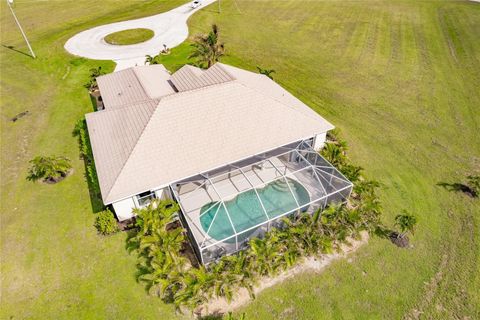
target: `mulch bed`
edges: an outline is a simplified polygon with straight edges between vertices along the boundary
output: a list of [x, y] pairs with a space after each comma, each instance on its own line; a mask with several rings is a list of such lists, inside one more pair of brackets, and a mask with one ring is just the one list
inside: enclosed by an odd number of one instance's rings
[[397, 247], [404, 248], [408, 248], [409, 246], [409, 240], [407, 236], [406, 235], [402, 236], [397, 232], [391, 232], [389, 236], [391, 242], [397, 246]]
[[74, 170], [72, 168], [65, 173], [61, 173], [60, 177], [56, 178], [46, 178], [40, 181], [43, 183], [46, 184], [55, 184], [63, 180], [67, 177], [71, 175], [72, 174]]
[[134, 217], [130, 218], [130, 219], [122, 221], [117, 221], [118, 226], [121, 232], [122, 231], [128, 231], [134, 229], [135, 227], [136, 218]]

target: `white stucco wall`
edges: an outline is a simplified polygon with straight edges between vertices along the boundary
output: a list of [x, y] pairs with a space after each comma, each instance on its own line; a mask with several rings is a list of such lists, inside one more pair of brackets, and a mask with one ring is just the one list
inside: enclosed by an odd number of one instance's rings
[[127, 220], [128, 219], [133, 217], [135, 215], [132, 213], [132, 209], [136, 207], [135, 206], [134, 199], [132, 198], [129, 198], [116, 202], [112, 204], [116, 215], [119, 221]]
[[[119, 221], [126, 220], [134, 216], [133, 212], [132, 212], [134, 208], [140, 208], [136, 195], [132, 197], [112, 203], [115, 212]], [[167, 186], [166, 188], [159, 189], [155, 191], [156, 198], [163, 200], [171, 198], [170, 192]]]
[[155, 191], [155, 196], [156, 194], [157, 199], [165, 200], [166, 199], [171, 199], [170, 191], [168, 187], [164, 187], [166, 188], [159, 189]]
[[315, 135], [313, 147], [313, 149], [318, 151], [318, 150], [322, 149], [326, 140], [326, 132], [322, 133]]

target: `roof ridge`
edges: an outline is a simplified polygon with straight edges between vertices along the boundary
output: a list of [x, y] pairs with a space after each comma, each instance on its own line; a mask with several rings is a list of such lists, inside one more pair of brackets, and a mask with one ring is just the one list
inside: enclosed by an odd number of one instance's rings
[[112, 183], [109, 189], [105, 198], [107, 200], [110, 195], [110, 194], [118, 179], [121, 175], [133, 152], [137, 146], [139, 141], [143, 135], [147, 127], [151, 121], [153, 117], [153, 115], [157, 112], [157, 108], [160, 102], [159, 100], [157, 104], [157, 105], [152, 113], [151, 113], [149, 118], [142, 130], [140, 134], [136, 140], [135, 144], [131, 149], [129, 152], [125, 162], [124, 162], [122, 166]]
[[113, 106], [115, 107], [106, 108], [102, 110], [95, 111], [94, 113], [97, 112], [109, 112], [117, 110], [121, 110], [137, 106], [138, 105], [147, 103], [152, 102], [156, 102], [158, 105], [158, 102], [162, 99], [160, 98], [155, 99], [149, 98], [151, 99], [141, 100], [134, 103], [127, 103], [119, 105]]
[[145, 94], [145, 95], [151, 99], [152, 99], [150, 95], [149, 95], [142, 82], [136, 70], [138, 66], [133, 66], [135, 67], [130, 67], [130, 68], [133, 72], [136, 78], [140, 85], [140, 86]]
[[213, 87], [218, 87], [223, 85], [227, 85], [236, 82], [236, 80], [231, 80], [233, 81], [228, 81], [219, 83], [215, 83], [213, 84], [200, 87], [184, 91], [174, 92], [170, 94], [164, 96], [159, 100], [164, 100], [167, 98], [183, 95], [197, 91], [205, 90], [210, 89]]
[[203, 70], [197, 67], [186, 64], [171, 75], [171, 80], [180, 92], [189, 91], [203, 87], [206, 87], [220, 83], [235, 81], [236, 77], [225, 68], [221, 63], [217, 62], [209, 68], [205, 70]]

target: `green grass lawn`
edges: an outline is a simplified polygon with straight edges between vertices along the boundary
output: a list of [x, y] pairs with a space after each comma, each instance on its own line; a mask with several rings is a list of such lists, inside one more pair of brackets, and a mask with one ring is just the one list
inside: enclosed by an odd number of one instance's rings
[[[244, 309], [249, 319], [321, 319], [326, 318], [397, 319], [403, 316], [440, 319], [480, 317], [480, 204], [465, 196], [448, 192], [435, 185], [439, 182], [460, 182], [468, 172], [480, 172], [480, 40], [480, 4], [471, 2], [419, 1], [324, 2], [290, 0], [286, 1], [237, 1], [241, 14], [232, 1], [222, 1], [222, 14], [218, 15], [216, 4], [203, 9], [190, 18], [191, 33], [205, 32], [214, 21], [219, 25], [228, 54], [222, 61], [252, 70], [257, 66], [276, 69], [273, 78], [341, 129], [349, 142], [353, 161], [363, 166], [369, 177], [380, 180], [385, 186], [382, 195], [386, 222], [390, 223], [402, 208], [408, 209], [419, 217], [418, 230], [412, 240], [414, 248], [402, 251], [384, 240], [373, 239], [348, 260], [337, 261], [321, 274], [304, 274], [265, 291]], [[2, 295], [1, 318], [60, 318], [175, 319], [173, 308], [145, 294], [143, 287], [135, 282], [135, 258], [125, 253], [123, 233], [107, 238], [97, 236], [92, 226], [94, 218], [77, 142], [72, 133], [75, 122], [92, 109], [87, 92], [82, 86], [88, 79], [88, 69], [99, 66], [113, 71], [114, 63], [87, 60], [68, 55], [63, 49], [64, 42], [75, 33], [100, 24], [154, 14], [176, 6], [184, 1], [99, 1], [44, 2], [16, 1], [16, 10], [39, 57], [35, 61], [21, 52], [28, 52], [5, 5], [1, 2], [1, 169], [1, 215]], [[38, 154], [66, 155], [73, 160], [75, 173], [57, 185], [34, 184], [25, 180], [29, 159]], [[188, 43], [161, 59], [172, 69], [178, 68], [188, 55]], [[15, 123], [8, 120], [26, 109], [28, 114]]]
[[131, 29], [120, 31], [108, 35], [103, 39], [108, 43], [114, 45], [129, 45], [144, 42], [150, 39], [154, 36], [154, 32], [152, 30], [143, 28], [138, 28], [134, 29]]

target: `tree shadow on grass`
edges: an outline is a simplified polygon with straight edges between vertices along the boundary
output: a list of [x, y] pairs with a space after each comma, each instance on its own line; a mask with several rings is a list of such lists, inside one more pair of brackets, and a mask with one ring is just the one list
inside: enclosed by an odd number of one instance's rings
[[440, 182], [436, 185], [442, 187], [448, 191], [453, 192], [459, 192], [463, 193], [472, 198], [478, 197], [475, 191], [470, 186], [460, 183], [454, 183]]

